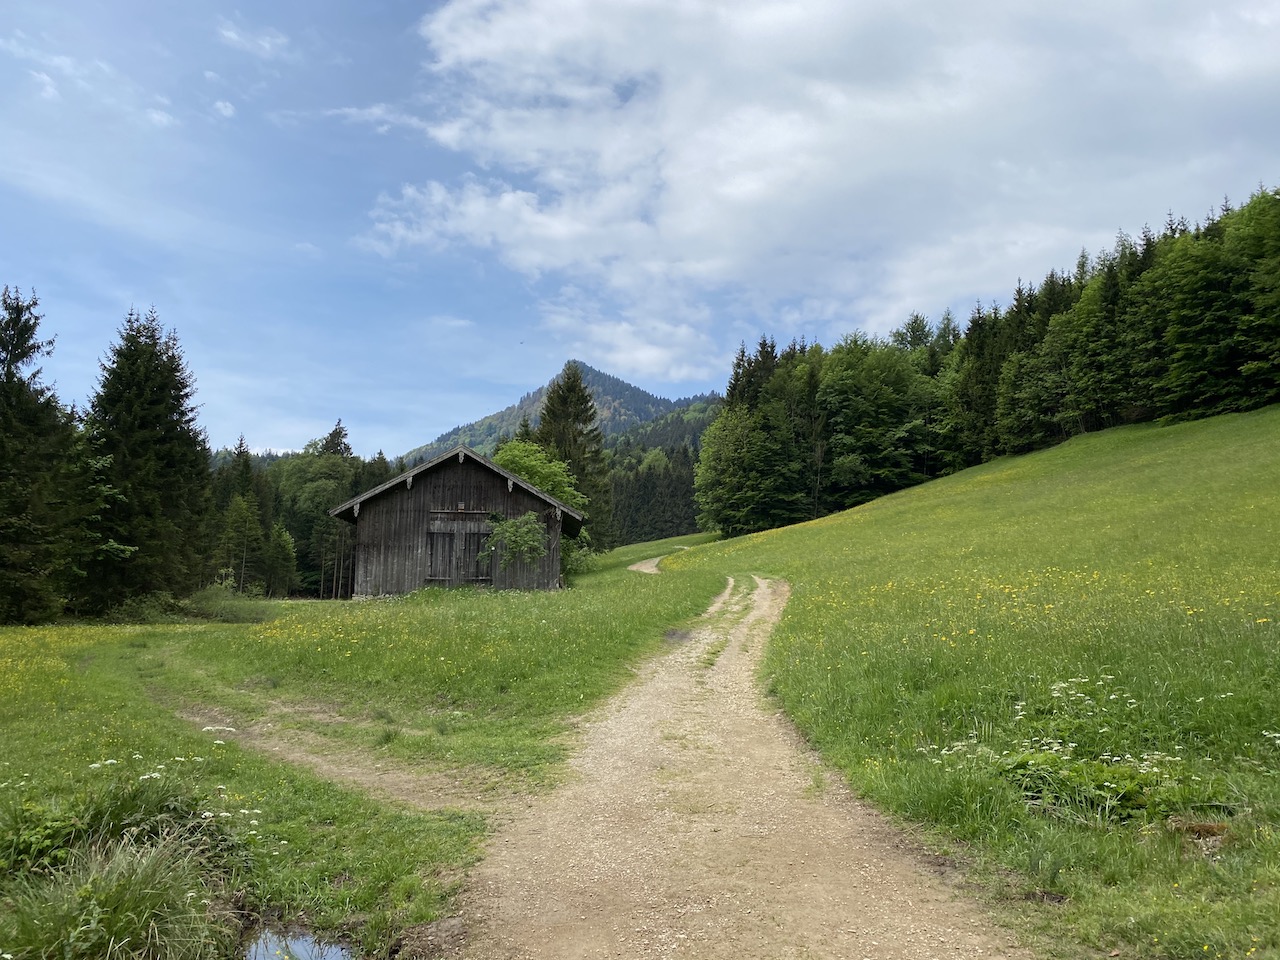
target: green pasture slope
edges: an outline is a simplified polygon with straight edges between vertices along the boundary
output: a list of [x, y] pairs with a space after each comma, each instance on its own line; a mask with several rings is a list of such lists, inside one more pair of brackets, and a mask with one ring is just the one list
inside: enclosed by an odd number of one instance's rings
[[1024, 903], [1020, 921], [1051, 954], [1182, 957], [1280, 957], [1280, 410], [1276, 408], [1167, 427], [1141, 426], [1086, 436], [1033, 455], [994, 462], [815, 522], [692, 549], [665, 562], [667, 571], [748, 571], [790, 580], [793, 596], [767, 654], [766, 682], [811, 741], [845, 773], [855, 790], [966, 854], [1006, 903]]
[[[438, 917], [488, 826], [482, 814], [456, 809], [425, 813], [378, 801], [236, 745], [233, 727], [269, 716], [274, 724], [308, 729], [324, 742], [381, 764], [443, 774], [477, 792], [539, 790], [554, 782], [574, 718], [626, 682], [633, 662], [662, 648], [666, 632], [702, 612], [724, 584], [718, 571], [673, 580], [629, 573], [626, 564], [705, 536], [617, 552], [568, 591], [532, 594], [427, 590], [406, 598], [361, 602], [238, 603], [217, 594], [200, 598], [197, 611], [260, 621], [121, 626], [90, 625], [0, 629], [0, 955], [78, 957], [220, 957], [238, 932], [238, 918], [220, 907], [234, 906], [356, 941], [371, 956], [385, 956], [405, 927]], [[130, 893], [158, 873], [176, 877], [144, 903]], [[166, 941], [163, 951], [142, 950], [148, 936]]]

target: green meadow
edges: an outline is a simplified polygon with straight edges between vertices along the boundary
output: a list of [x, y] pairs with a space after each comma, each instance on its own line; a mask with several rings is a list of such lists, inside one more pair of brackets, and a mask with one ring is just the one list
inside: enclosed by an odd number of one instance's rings
[[[793, 595], [767, 652], [763, 684], [854, 789], [963, 864], [981, 892], [1046, 956], [1280, 957], [1280, 479], [1280, 408], [1198, 422], [1108, 430], [1026, 457], [1004, 459], [808, 524], [718, 543], [702, 536], [611, 553], [568, 591], [546, 594], [428, 591], [392, 601], [247, 605], [205, 596], [193, 610], [215, 620], [141, 626], [67, 626], [0, 630], [0, 894], [32, 916], [81, 918], [80, 945], [98, 943], [108, 921], [89, 912], [76, 891], [109, 887], [112, 872], [84, 873], [109, 854], [134, 858], [149, 837], [171, 838], [209, 889], [188, 878], [175, 898], [200, 904], [224, 930], [235, 924], [217, 905], [295, 919], [385, 953], [401, 929], [439, 916], [490, 825], [476, 809], [415, 810], [376, 800], [238, 746], [227, 727], [270, 720], [392, 766], [447, 773], [501, 794], [549, 790], [572, 746], [575, 719], [625, 684], [635, 663], [664, 649], [664, 635], [702, 612], [730, 575], [785, 577]], [[124, 800], [150, 810], [136, 783], [182, 800], [131, 821], [128, 850], [107, 849]], [[0, 910], [0, 952], [26, 957], [32, 929]], [[659, 577], [628, 573], [626, 564], [672, 550]], [[71, 944], [57, 956], [106, 956]]]
[[997, 461], [819, 521], [688, 551], [665, 562], [669, 571], [741, 569], [791, 580], [793, 595], [768, 652], [765, 680], [802, 731], [866, 798], [905, 820], [924, 825], [933, 840], [972, 863], [1006, 905], [1023, 905], [1018, 923], [1040, 935], [1047, 952], [1118, 948], [1123, 956], [1223, 958], [1280, 954], [1280, 408], [1166, 427], [1142, 426], [1086, 436], [1034, 455]]
[[[0, 896], [20, 909], [0, 910], [0, 955], [76, 957], [140, 956], [213, 957], [233, 941], [242, 917], [220, 906], [290, 921], [354, 941], [371, 955], [385, 955], [401, 930], [439, 917], [490, 824], [473, 809], [421, 811], [381, 802], [235, 744], [239, 726], [270, 716], [274, 723], [322, 732], [328, 742], [366, 754], [369, 762], [457, 776], [495, 794], [543, 790], [554, 782], [576, 718], [626, 682], [636, 661], [664, 647], [666, 634], [703, 611], [724, 584], [718, 571], [672, 581], [628, 572], [625, 566], [671, 543], [621, 550], [605, 559], [572, 590], [538, 594], [429, 590], [395, 601], [240, 604], [215, 594], [200, 598], [192, 612], [218, 616], [221, 621], [137, 626], [64, 626], [0, 629]], [[134, 953], [141, 939], [118, 948], [129, 927], [111, 916], [153, 909], [127, 897], [128, 889], [150, 882], [154, 860], [192, 865], [210, 881], [198, 887], [187, 871], [176, 871], [168, 900], [190, 910], [163, 927], [168, 953]], [[218, 828], [212, 836], [187, 834], [192, 820]], [[210, 856], [210, 847], [235, 849], [234, 858]]]

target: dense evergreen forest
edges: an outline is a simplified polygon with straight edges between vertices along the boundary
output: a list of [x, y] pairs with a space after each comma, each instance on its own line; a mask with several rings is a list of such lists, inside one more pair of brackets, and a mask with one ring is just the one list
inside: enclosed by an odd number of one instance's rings
[[703, 434], [721, 409], [720, 397], [682, 400], [678, 409], [606, 440], [612, 498], [613, 532], [618, 544], [642, 542], [695, 532], [698, 528], [694, 489], [695, 468]]
[[885, 340], [852, 333], [831, 349], [794, 342], [781, 350], [765, 336], [750, 353], [743, 347], [734, 363], [721, 413], [704, 434], [696, 479], [700, 522], [731, 536], [813, 518], [996, 457], [1046, 447], [1078, 434], [1141, 421], [1188, 419], [1263, 406], [1280, 400], [1280, 191], [1260, 191], [1238, 210], [1227, 204], [1196, 227], [1171, 217], [1159, 235], [1146, 228], [1137, 241], [1121, 234], [1112, 250], [1091, 259], [1084, 253], [1071, 273], [1052, 271], [1037, 285], [1018, 284], [1007, 307], [976, 305], [962, 333], [948, 314], [935, 324], [915, 313]]
[[[976, 306], [963, 330], [948, 313], [935, 322], [915, 313], [886, 339], [852, 333], [831, 348], [795, 341], [780, 349], [768, 335], [735, 357], [724, 396], [660, 402], [624, 431], [607, 434], [581, 365], [571, 361], [541, 396], [536, 427], [527, 413], [493, 440], [496, 447], [508, 436], [539, 446], [551, 461], [576, 465], [571, 481], [587, 503], [589, 545], [595, 549], [689, 532], [699, 525], [731, 536], [813, 518], [994, 457], [1045, 447], [1084, 432], [1140, 421], [1192, 418], [1257, 407], [1280, 401], [1280, 191], [1259, 191], [1240, 209], [1224, 206], [1196, 226], [1171, 217], [1160, 232], [1118, 237], [1114, 248], [1031, 286], [1018, 282], [1008, 306]], [[212, 584], [264, 595], [346, 596], [351, 579], [351, 528], [327, 514], [328, 509], [394, 476], [406, 463], [355, 456], [342, 422], [297, 453], [253, 455], [243, 437], [235, 449], [211, 452], [192, 403], [196, 386], [176, 339], [155, 314], [130, 311], [103, 361], [97, 390], [84, 411], [66, 407], [41, 380], [40, 359], [52, 351], [52, 341], [41, 339], [37, 298], [5, 286], [0, 324], [0, 622], [36, 622], [67, 614], [92, 617], [137, 602], [160, 602]]]

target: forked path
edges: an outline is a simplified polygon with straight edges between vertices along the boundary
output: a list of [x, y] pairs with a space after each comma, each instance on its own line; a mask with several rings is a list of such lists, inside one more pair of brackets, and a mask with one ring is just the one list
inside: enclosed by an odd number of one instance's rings
[[761, 958], [963, 958], [1026, 956], [948, 881], [931, 870], [894, 829], [840, 786], [827, 784], [821, 766], [783, 719], [764, 704], [755, 677], [762, 648], [787, 599], [785, 584], [756, 579], [754, 585], [730, 585], [688, 640], [644, 669], [637, 681], [588, 723], [568, 784], [532, 802], [494, 835], [461, 900], [467, 934], [459, 955], [470, 960], [514, 960], [518, 958]]

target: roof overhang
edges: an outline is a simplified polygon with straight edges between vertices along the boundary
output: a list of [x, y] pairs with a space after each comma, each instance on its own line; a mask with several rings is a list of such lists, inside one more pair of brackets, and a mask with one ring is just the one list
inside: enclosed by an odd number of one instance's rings
[[361, 504], [391, 491], [402, 484], [411, 489], [415, 477], [432, 471], [455, 459], [460, 463], [470, 459], [507, 480], [509, 489], [518, 486], [545, 502], [556, 511], [561, 520], [564, 534], [571, 537], [577, 536], [585, 521], [585, 514], [567, 505], [468, 447], [460, 445], [429, 461], [422, 463], [390, 480], [328, 511], [329, 515], [350, 523], [356, 523]]

